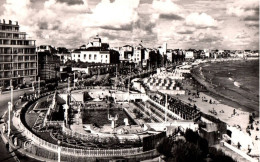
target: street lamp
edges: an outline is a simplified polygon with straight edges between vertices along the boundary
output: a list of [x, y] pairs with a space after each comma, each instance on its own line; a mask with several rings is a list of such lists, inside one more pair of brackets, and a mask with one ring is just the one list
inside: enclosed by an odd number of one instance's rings
[[165, 108], [165, 124], [167, 121], [167, 114], [168, 104], [168, 100], [167, 102], [168, 98], [167, 100], [167, 93], [166, 95]]
[[38, 97], [40, 97], [40, 77], [38, 77]]
[[74, 80], [73, 87], [75, 90], [75, 70], [74, 73]]
[[62, 161], [61, 160], [61, 148], [60, 144], [61, 146], [61, 141], [59, 139], [57, 143], [58, 145], [58, 162]]
[[68, 94], [70, 91], [70, 77], [68, 77]]
[[[10, 83], [11, 93], [11, 103], [13, 106], [13, 91], [12, 78]], [[12, 111], [12, 107], [11, 105], [11, 109]]]
[[11, 128], [10, 129], [11, 119], [11, 115], [12, 103], [10, 102], [8, 102], [8, 134], [7, 134], [9, 138], [10, 134]]

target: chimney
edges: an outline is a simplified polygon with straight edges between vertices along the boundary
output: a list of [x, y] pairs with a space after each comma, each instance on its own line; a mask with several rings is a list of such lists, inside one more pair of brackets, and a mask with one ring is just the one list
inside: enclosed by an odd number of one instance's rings
[[3, 19], [3, 24], [5, 24], [5, 19]]
[[16, 25], [18, 25], [18, 21], [16, 21]]
[[12, 24], [12, 22], [13, 21], [9, 20], [9, 24]]

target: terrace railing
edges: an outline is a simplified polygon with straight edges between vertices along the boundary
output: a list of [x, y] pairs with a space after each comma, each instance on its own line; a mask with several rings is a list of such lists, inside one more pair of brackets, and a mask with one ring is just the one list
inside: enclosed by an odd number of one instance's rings
[[55, 108], [57, 104], [56, 98], [57, 94], [56, 90], [53, 96], [52, 103], [50, 104], [46, 114], [44, 118], [43, 125], [44, 127], [47, 123], [48, 119], [48, 117]]
[[[79, 149], [66, 147], [60, 146], [61, 148], [61, 153], [63, 154], [77, 156], [97, 157], [105, 157], [110, 156], [108, 157], [119, 156], [123, 156], [130, 155], [139, 154], [143, 153], [143, 148], [141, 147], [125, 149], [102, 149], [98, 150], [84, 149]], [[21, 120], [21, 115], [20, 117], [20, 122], [19, 126], [23, 131], [23, 133], [27, 138], [32, 140], [34, 144], [44, 148], [51, 151], [56, 152], [57, 152], [59, 146], [46, 141], [40, 138], [25, 127]], [[27, 104], [25, 107], [28, 106]]]

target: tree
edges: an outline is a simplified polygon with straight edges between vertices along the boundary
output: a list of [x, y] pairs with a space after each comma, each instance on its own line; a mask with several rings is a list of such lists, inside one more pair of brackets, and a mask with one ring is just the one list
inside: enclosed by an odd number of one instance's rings
[[166, 159], [169, 158], [173, 157], [172, 156], [172, 151], [171, 153], [173, 142], [173, 141], [166, 137], [162, 139], [156, 147], [156, 149], [158, 152], [166, 157]]
[[156, 149], [160, 154], [164, 156], [164, 160], [167, 162], [203, 162], [209, 160], [216, 162], [220, 161], [223, 162], [234, 162], [234, 160], [230, 157], [226, 155], [221, 151], [216, 149], [217, 148], [210, 148], [208, 147], [208, 143], [206, 139], [200, 137], [197, 133], [192, 131], [191, 129], [187, 129], [184, 136], [186, 140], [180, 139], [174, 140], [176, 139], [168, 138], [163, 138], [156, 147]]
[[173, 157], [170, 158], [166, 161], [177, 162], [202, 162], [203, 160], [202, 152], [197, 145], [194, 144], [189, 142], [185, 142], [184, 140], [178, 140], [174, 143], [173, 147], [172, 152]]

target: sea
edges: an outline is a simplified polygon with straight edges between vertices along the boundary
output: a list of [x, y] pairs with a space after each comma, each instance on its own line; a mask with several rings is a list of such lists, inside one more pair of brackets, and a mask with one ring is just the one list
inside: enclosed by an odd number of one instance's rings
[[255, 60], [249, 60], [233, 61], [221, 62], [206, 64], [200, 68], [207, 82], [210, 83], [217, 93], [230, 105], [243, 110], [250, 112], [254, 112], [259, 117], [259, 59]]

